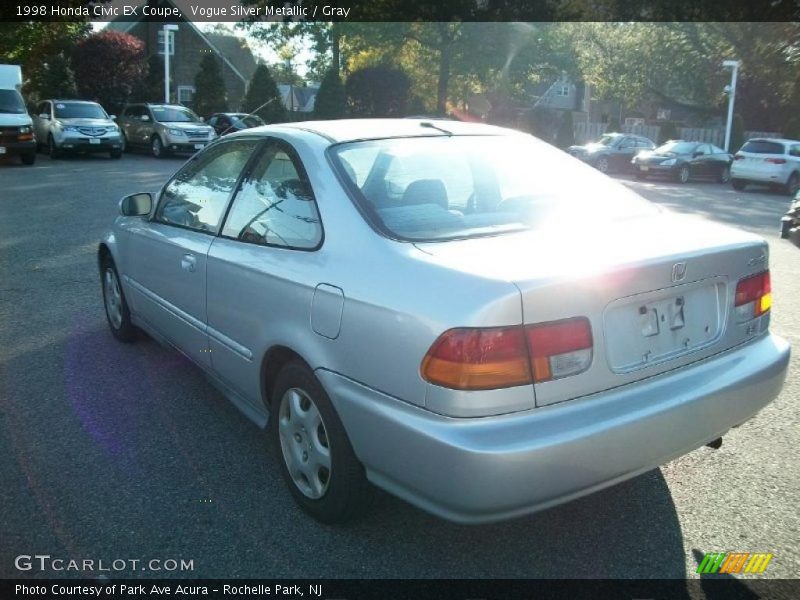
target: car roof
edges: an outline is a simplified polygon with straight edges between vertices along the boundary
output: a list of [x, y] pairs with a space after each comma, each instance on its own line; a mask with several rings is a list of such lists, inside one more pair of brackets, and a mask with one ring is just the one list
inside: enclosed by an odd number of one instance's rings
[[99, 103], [94, 101], [83, 100], [65, 99], [50, 99], [45, 101], [60, 103], [84, 104], [99, 105]]
[[788, 144], [796, 144], [800, 143], [800, 141], [796, 140], [789, 139], [783, 138], [766, 138], [758, 137], [756, 138], [751, 138], [745, 141], [745, 143], [753, 141], [760, 141], [781, 143]]
[[388, 118], [384, 119], [348, 119], [324, 121], [310, 121], [269, 125], [264, 128], [254, 128], [247, 131], [257, 133], [263, 130], [266, 134], [270, 130], [299, 130], [314, 133], [323, 137], [332, 143], [401, 137], [419, 137], [437, 135], [445, 135], [449, 132], [454, 135], [497, 135], [522, 134], [517, 131], [490, 125], [447, 120], [431, 119]]

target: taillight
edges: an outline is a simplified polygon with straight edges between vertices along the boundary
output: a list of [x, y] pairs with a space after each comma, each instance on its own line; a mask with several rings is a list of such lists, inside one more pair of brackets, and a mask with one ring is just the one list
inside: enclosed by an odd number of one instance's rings
[[530, 383], [530, 375], [523, 331], [521, 327], [502, 327], [504, 328], [453, 329], [442, 334], [433, 345], [422, 362], [421, 372], [424, 378], [431, 383], [454, 389], [489, 389], [515, 386]]
[[527, 326], [526, 330], [534, 382], [541, 382], [577, 374], [586, 370], [591, 363], [593, 343], [591, 329], [588, 319], [581, 317], [570, 319]]
[[785, 164], [786, 160], [782, 158], [766, 158], [765, 161], [770, 163], [777, 164]]
[[771, 286], [770, 271], [765, 271], [756, 275], [748, 277], [739, 281], [737, 285], [734, 304], [736, 313], [737, 322], [744, 322], [765, 314], [771, 307]]
[[589, 320], [583, 317], [526, 326], [469, 329], [463, 328], [448, 330], [436, 340], [421, 363], [421, 374], [425, 380], [444, 387], [466, 390], [495, 389], [546, 381], [576, 374], [586, 370], [591, 363], [593, 342]]

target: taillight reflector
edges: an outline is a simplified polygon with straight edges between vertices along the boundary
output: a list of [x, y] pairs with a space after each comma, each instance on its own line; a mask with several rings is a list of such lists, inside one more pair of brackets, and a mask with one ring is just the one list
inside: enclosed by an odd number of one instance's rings
[[499, 328], [453, 329], [442, 334], [433, 345], [423, 361], [421, 369], [423, 377], [431, 383], [454, 389], [489, 389], [522, 385], [530, 382], [530, 375], [523, 331], [521, 327], [504, 327]]
[[582, 317], [526, 326], [490, 328], [462, 328], [448, 330], [436, 340], [421, 363], [421, 374], [425, 380], [444, 387], [466, 390], [495, 389], [546, 381], [579, 373], [587, 369], [591, 362], [593, 341], [588, 319]]
[[785, 164], [786, 160], [782, 158], [766, 158], [765, 161], [770, 163], [777, 164]]
[[769, 270], [764, 272], [751, 276], [741, 280], [737, 284], [734, 303], [737, 315], [737, 321], [742, 322], [760, 316], [767, 312], [771, 307], [771, 280]]

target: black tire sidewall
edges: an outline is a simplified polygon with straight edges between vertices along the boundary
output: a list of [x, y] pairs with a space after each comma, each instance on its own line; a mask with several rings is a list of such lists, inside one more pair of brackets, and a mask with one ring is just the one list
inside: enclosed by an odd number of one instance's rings
[[[338, 523], [350, 520], [362, 512], [369, 499], [369, 489], [363, 467], [356, 457], [344, 428], [326, 392], [309, 367], [298, 360], [285, 365], [278, 374], [271, 396], [272, 402], [269, 429], [270, 443], [278, 461], [282, 476], [294, 499], [309, 515], [324, 523]], [[328, 488], [321, 498], [313, 499], [306, 496], [299, 490], [290, 475], [283, 456], [279, 432], [279, 406], [284, 393], [291, 388], [301, 388], [313, 401], [321, 415], [327, 432], [331, 457], [331, 467]]]
[[[152, 138], [151, 143], [151, 153], [154, 157], [159, 158], [163, 158], [165, 155], [165, 151], [164, 146], [162, 141], [158, 135], [157, 135]], [[160, 152], [157, 154], [155, 150], [157, 142], [160, 148]]]

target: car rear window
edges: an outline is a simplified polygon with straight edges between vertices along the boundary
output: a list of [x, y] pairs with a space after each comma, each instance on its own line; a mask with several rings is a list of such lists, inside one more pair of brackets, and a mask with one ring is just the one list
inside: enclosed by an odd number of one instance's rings
[[785, 150], [783, 144], [775, 142], [760, 140], [752, 140], [745, 143], [741, 150], [741, 151], [750, 153], [761, 154], [783, 154]]
[[602, 223], [654, 212], [658, 209], [625, 187], [563, 152], [535, 138], [521, 135], [503, 136], [448, 136], [399, 138], [338, 144], [331, 148], [333, 161], [362, 213], [376, 228], [393, 238], [410, 241], [433, 241], [490, 235], [523, 230], [566, 225], [571, 221]]

